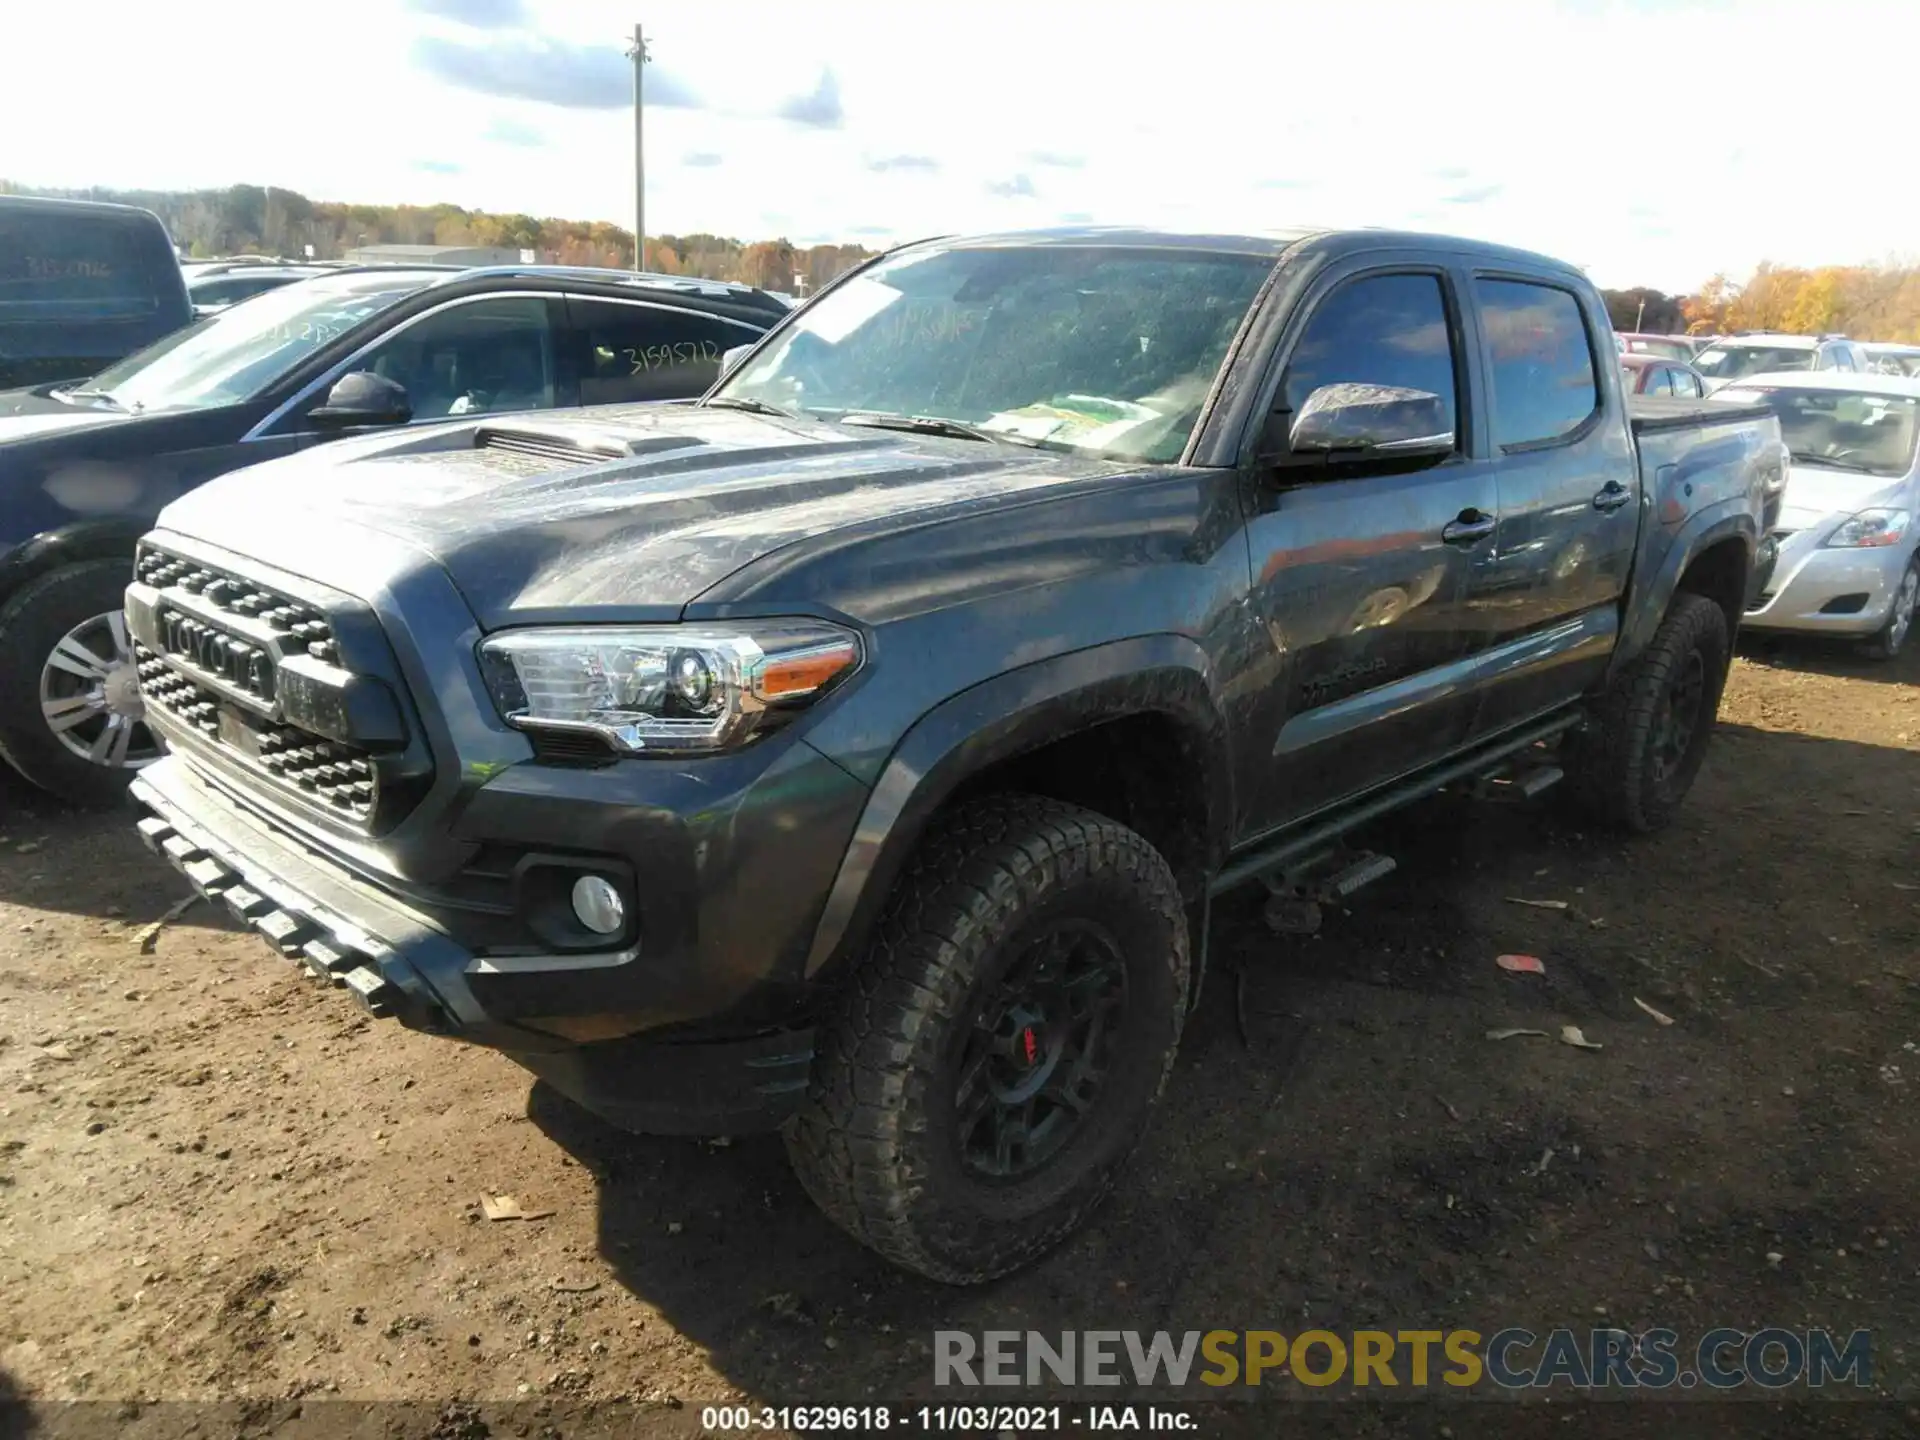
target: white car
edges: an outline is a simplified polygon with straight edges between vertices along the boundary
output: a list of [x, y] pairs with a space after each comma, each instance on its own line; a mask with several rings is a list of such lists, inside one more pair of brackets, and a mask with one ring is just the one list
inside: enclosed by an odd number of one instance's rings
[[1777, 414], [1790, 459], [1787, 483], [1773, 537], [1778, 543], [1777, 563], [1743, 619], [1744, 629], [1860, 638], [1871, 655], [1891, 660], [1909, 638], [1920, 593], [1919, 518], [1920, 514], [1920, 378], [1865, 374], [1787, 372], [1752, 375], [1715, 393], [1715, 400], [1764, 402]]
[[1766, 333], [1755, 333], [1723, 338], [1702, 349], [1690, 362], [1706, 381], [1710, 393], [1729, 383], [1765, 373], [1798, 371], [1868, 373], [1873, 369], [1864, 346], [1840, 336], [1812, 336]]
[[1920, 346], [1908, 344], [1886, 343], [1868, 343], [1863, 346], [1875, 373], [1920, 377]]

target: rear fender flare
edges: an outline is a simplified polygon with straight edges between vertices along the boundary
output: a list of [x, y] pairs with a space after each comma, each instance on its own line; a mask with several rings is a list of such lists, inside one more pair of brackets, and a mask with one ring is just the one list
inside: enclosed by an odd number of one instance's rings
[[900, 739], [869, 796], [822, 912], [805, 966], [810, 978], [840, 956], [856, 953], [864, 944], [889, 893], [930, 819], [967, 779], [992, 765], [1101, 723], [1146, 714], [1164, 715], [1193, 733], [1205, 767], [1206, 865], [1217, 869], [1229, 831], [1233, 804], [1224, 717], [1211, 687], [1211, 668], [1201, 647], [1184, 636], [1163, 634], [1106, 643], [1008, 671], [951, 697], [923, 715]]
[[1620, 640], [1609, 669], [1609, 681], [1632, 663], [1651, 641], [1679, 589], [1681, 579], [1697, 558], [1724, 540], [1739, 539], [1745, 554], [1743, 577], [1750, 571], [1759, 540], [1758, 526], [1745, 499], [1733, 499], [1697, 513], [1672, 539], [1654, 572], [1631, 587]]

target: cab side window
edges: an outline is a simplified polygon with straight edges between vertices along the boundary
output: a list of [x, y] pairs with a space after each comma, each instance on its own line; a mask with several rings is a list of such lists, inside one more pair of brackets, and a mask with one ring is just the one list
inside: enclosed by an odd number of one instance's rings
[[704, 393], [718, 377], [722, 357], [728, 349], [757, 340], [760, 332], [754, 327], [733, 323], [701, 312], [660, 305], [569, 297], [567, 303], [572, 324], [572, 344], [580, 378], [580, 403], [586, 405], [691, 398]]
[[1494, 440], [1501, 447], [1527, 446], [1563, 440], [1581, 427], [1598, 408], [1599, 395], [1588, 329], [1577, 298], [1571, 291], [1540, 283], [1484, 278], [1476, 280], [1476, 291], [1492, 363]]
[[1663, 366], [1656, 370], [1652, 379], [1643, 393], [1654, 395], [1669, 396], [1674, 394], [1672, 379], [1673, 372], [1668, 368]]
[[547, 301], [533, 296], [507, 296], [455, 304], [389, 336], [354, 364], [354, 369], [372, 371], [405, 386], [416, 420], [553, 408], [556, 403], [554, 340]]
[[1296, 345], [1282, 383], [1280, 406], [1296, 415], [1313, 390], [1330, 384], [1361, 383], [1414, 389], [1440, 396], [1453, 419], [1456, 438], [1462, 433], [1458, 410], [1457, 345], [1441, 279], [1430, 273], [1368, 275], [1340, 285], [1319, 303]]

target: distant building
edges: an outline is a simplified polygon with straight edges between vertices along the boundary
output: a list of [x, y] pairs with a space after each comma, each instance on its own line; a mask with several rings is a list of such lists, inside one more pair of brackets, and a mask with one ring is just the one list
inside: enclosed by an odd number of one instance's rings
[[520, 264], [524, 262], [523, 252], [518, 248], [417, 244], [372, 244], [345, 249], [343, 259], [352, 264], [439, 264], [471, 266]]

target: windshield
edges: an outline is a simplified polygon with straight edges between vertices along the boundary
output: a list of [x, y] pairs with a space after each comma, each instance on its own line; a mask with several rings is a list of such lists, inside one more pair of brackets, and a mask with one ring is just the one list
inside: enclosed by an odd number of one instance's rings
[[1724, 380], [1762, 373], [1813, 369], [1816, 353], [1813, 349], [1760, 346], [1728, 346], [1712, 345], [1701, 351], [1691, 362], [1696, 370], [1711, 379]]
[[1888, 476], [1904, 476], [1912, 466], [1920, 420], [1920, 402], [1910, 398], [1829, 390], [1801, 390], [1772, 387], [1731, 387], [1715, 397], [1733, 400], [1758, 400], [1768, 405], [1779, 418], [1783, 438], [1795, 462]]
[[420, 288], [421, 277], [355, 275], [300, 282], [272, 290], [175, 333], [105, 370], [81, 388], [88, 393], [99, 393], [128, 410], [204, 408], [250, 399], [306, 358], [370, 316]]
[[1262, 256], [1091, 246], [926, 248], [880, 263], [815, 300], [768, 350], [723, 383], [713, 396], [831, 418], [862, 412], [956, 421], [1013, 439], [1157, 462], [1179, 457], [1235, 334], [1273, 262]]

